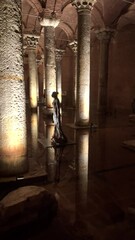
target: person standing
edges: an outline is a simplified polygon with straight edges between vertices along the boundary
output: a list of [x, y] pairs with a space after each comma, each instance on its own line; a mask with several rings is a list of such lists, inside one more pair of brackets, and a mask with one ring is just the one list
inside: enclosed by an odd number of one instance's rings
[[54, 99], [52, 103], [53, 107], [53, 121], [55, 126], [54, 127], [54, 133], [51, 139], [52, 144], [60, 145], [61, 144], [65, 144], [67, 141], [67, 139], [65, 135], [62, 130], [61, 122], [60, 107], [60, 102], [57, 95], [58, 95], [58, 92], [52, 92], [52, 95], [51, 95], [53, 98]]

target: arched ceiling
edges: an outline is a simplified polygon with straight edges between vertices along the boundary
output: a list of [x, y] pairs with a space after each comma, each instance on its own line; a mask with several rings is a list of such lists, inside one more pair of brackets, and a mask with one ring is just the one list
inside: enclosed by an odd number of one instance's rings
[[[60, 21], [59, 25], [55, 28], [56, 44], [57, 48], [65, 48], [67, 43], [77, 38], [77, 12], [74, 6], [71, 5], [72, 0], [22, 0], [22, 12], [23, 30], [23, 34], [26, 33], [32, 34], [36, 33], [40, 36], [39, 43], [39, 51], [41, 52], [43, 48], [44, 41], [43, 40], [43, 28], [40, 24], [40, 20], [41, 16], [50, 17], [53, 13]], [[97, 0], [92, 9], [91, 14], [90, 22], [91, 26], [91, 32], [98, 29], [107, 27], [115, 29], [118, 31], [120, 31], [128, 25], [132, 25], [135, 24], [135, 0]]]

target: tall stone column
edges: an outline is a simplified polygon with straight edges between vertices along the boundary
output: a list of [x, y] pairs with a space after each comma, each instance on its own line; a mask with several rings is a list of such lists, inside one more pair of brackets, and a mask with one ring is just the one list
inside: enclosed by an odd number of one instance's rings
[[29, 86], [30, 106], [32, 109], [36, 109], [37, 107], [38, 90], [38, 75], [37, 71], [36, 54], [36, 46], [38, 42], [38, 36], [30, 35], [25, 35], [25, 39], [27, 44], [28, 50], [28, 56], [29, 72]]
[[99, 69], [99, 74], [98, 91], [98, 99], [97, 108], [98, 114], [103, 115], [105, 115], [107, 112], [107, 94], [108, 76], [108, 64], [109, 46], [110, 40], [114, 31], [114, 30], [108, 28], [106, 29], [102, 29], [98, 31], [96, 31], [97, 37], [100, 41], [100, 52]]
[[60, 22], [56, 19], [50, 18], [51, 19], [43, 17], [40, 21], [41, 26], [44, 26], [44, 38], [45, 44], [44, 42], [45, 49], [45, 53], [44, 51], [45, 57], [45, 72], [46, 98], [46, 107], [48, 108], [52, 108], [52, 99], [51, 95], [53, 91], [56, 91], [56, 68], [55, 49], [55, 28], [58, 24]]
[[72, 50], [74, 54], [75, 61], [75, 65], [74, 78], [74, 90], [73, 103], [73, 107], [76, 107], [76, 97], [77, 83], [77, 48], [78, 44], [76, 40], [72, 41], [74, 42], [69, 43], [69, 45]]
[[83, 0], [85, 1], [79, 0], [73, 0], [72, 5], [76, 7], [78, 14], [78, 50], [77, 71], [77, 92], [76, 113], [76, 117], [75, 124], [78, 126], [88, 126], [90, 123], [90, 15], [92, 7], [95, 2], [95, 0]]
[[46, 88], [45, 83], [45, 63], [44, 54], [42, 54], [43, 68], [43, 93]]
[[56, 91], [58, 92], [58, 96], [61, 103], [62, 101], [62, 86], [61, 71], [61, 62], [63, 55], [65, 52], [65, 50], [60, 49], [56, 49]]
[[25, 172], [28, 170], [27, 154], [26, 127], [26, 112], [25, 103], [26, 105], [25, 92], [24, 74], [23, 63], [23, 54], [21, 24], [21, 1], [9, 0], [1, 0], [0, 3], [0, 176], [16, 176]]

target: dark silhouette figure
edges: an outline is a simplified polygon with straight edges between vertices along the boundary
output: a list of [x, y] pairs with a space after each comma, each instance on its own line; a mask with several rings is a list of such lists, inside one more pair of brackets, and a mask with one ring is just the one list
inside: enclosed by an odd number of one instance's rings
[[67, 141], [67, 139], [62, 130], [61, 122], [60, 109], [60, 102], [57, 96], [58, 94], [58, 92], [53, 92], [51, 96], [54, 98], [53, 103], [52, 101], [53, 109], [53, 121], [55, 126], [54, 127], [54, 133], [51, 139], [52, 144], [55, 145], [62, 145], [66, 143]]

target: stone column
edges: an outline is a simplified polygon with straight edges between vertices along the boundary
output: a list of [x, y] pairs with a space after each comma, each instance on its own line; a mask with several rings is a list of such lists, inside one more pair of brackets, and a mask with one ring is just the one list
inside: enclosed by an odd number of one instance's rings
[[108, 63], [109, 47], [109, 43], [112, 35], [114, 31], [114, 30], [107, 28], [109, 29], [102, 29], [98, 31], [96, 31], [97, 37], [100, 41], [100, 52], [99, 69], [99, 74], [98, 91], [98, 99], [97, 108], [98, 114], [103, 115], [105, 115], [107, 112], [107, 92], [108, 74]]
[[45, 69], [44, 58], [44, 54], [41, 55], [40, 66], [41, 70], [40, 73], [41, 71], [40, 78], [40, 96], [41, 102], [45, 107], [46, 104], [45, 99], [46, 101], [46, 97], [45, 88], [46, 90], [45, 81]]
[[56, 68], [55, 49], [55, 28], [58, 24], [60, 22], [56, 19], [50, 18], [51, 19], [46, 18], [42, 18], [40, 21], [41, 26], [44, 26], [44, 38], [45, 44], [44, 42], [45, 49], [45, 53], [44, 51], [45, 57], [45, 70], [46, 94], [46, 107], [48, 108], [52, 108], [52, 99], [51, 95], [53, 91], [56, 91]]
[[72, 50], [74, 54], [75, 61], [75, 65], [74, 78], [74, 90], [73, 103], [73, 107], [76, 107], [76, 97], [77, 83], [77, 48], [78, 44], [76, 40], [72, 41], [74, 42], [69, 43], [69, 45]]
[[45, 63], [44, 54], [42, 54], [43, 68], [43, 93], [46, 88], [45, 81]]
[[60, 49], [56, 49], [56, 90], [59, 94], [58, 93], [58, 97], [60, 101], [61, 103], [62, 101], [62, 86], [61, 71], [61, 62], [63, 55], [65, 52], [65, 50]]
[[37, 107], [38, 90], [38, 76], [37, 71], [36, 54], [36, 46], [38, 42], [38, 36], [30, 35], [25, 35], [25, 39], [27, 43], [28, 51], [28, 56], [29, 72], [29, 90], [30, 102], [30, 106], [32, 109], [36, 109]]
[[21, 1], [9, 0], [1, 0], [0, 3], [0, 176], [17, 176], [27, 171], [28, 169], [27, 155], [26, 126], [26, 110], [25, 105], [26, 104], [25, 93], [24, 72], [23, 65], [23, 53], [21, 25]]
[[92, 7], [95, 2], [95, 0], [83, 0], [85, 1], [79, 0], [75, 0], [71, 3], [76, 7], [78, 14], [78, 50], [77, 71], [77, 92], [76, 113], [76, 117], [75, 124], [78, 126], [88, 126], [90, 123], [90, 15]]

